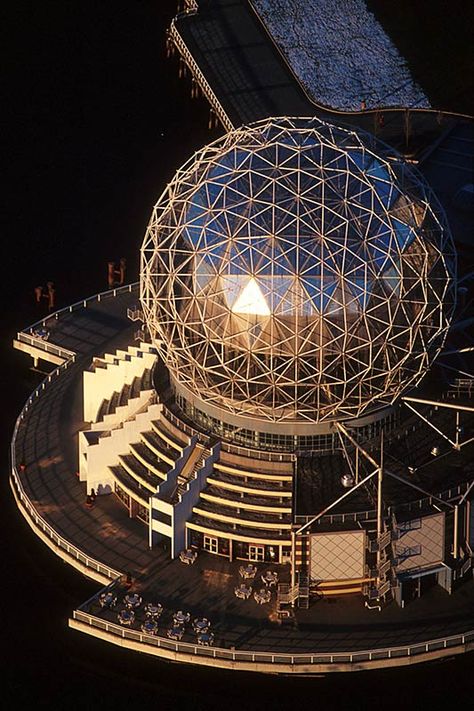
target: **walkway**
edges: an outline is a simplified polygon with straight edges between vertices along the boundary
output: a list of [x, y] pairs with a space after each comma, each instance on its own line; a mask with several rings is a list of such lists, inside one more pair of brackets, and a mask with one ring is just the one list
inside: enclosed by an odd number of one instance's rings
[[315, 103], [307, 94], [250, 4], [245, 0], [199, 0], [199, 11], [195, 13], [182, 13], [174, 21], [170, 30], [171, 38], [212, 105], [218, 104], [227, 129], [256, 121], [271, 116], [315, 116], [326, 121], [367, 131], [408, 157], [422, 160], [420, 168], [443, 202], [455, 239], [462, 243], [472, 244], [472, 193], [460, 197], [457, 205], [455, 196], [463, 185], [474, 184], [474, 125], [472, 118], [429, 110], [384, 109], [360, 112], [336, 111]]
[[[204, 615], [212, 620], [218, 645], [244, 650], [305, 653], [355, 650], [409, 644], [474, 630], [474, 585], [472, 581], [463, 585], [451, 596], [436, 587], [403, 610], [391, 605], [380, 614], [366, 610], [360, 596], [319, 601], [308, 610], [296, 610], [296, 625], [284, 626], [275, 623], [274, 604], [259, 607], [253, 600], [241, 601], [234, 598], [233, 589], [238, 580], [237, 563], [230, 566], [225, 559], [202, 553], [194, 566], [184, 566], [178, 561], [170, 561], [166, 548], [148, 549], [146, 528], [139, 521], [129, 519], [126, 511], [114, 496], [99, 497], [92, 511], [85, 508], [85, 491], [75, 474], [77, 467], [76, 435], [82, 425], [81, 414], [82, 371], [89, 363], [92, 357], [128, 344], [136, 326], [127, 321], [126, 310], [133, 297], [127, 292], [84, 310], [74, 310], [62, 324], [58, 321], [57, 334], [74, 334], [75, 347], [80, 344], [81, 355], [73, 364], [66, 368], [32, 399], [18, 429], [15, 450], [17, 473], [24, 491], [36, 510], [54, 531], [89, 556], [118, 572], [130, 572], [144, 597], [163, 603], [170, 614], [177, 609], [188, 609], [194, 615]], [[97, 615], [99, 607], [92, 603], [91, 613]], [[83, 336], [77, 325], [87, 323]], [[104, 322], [108, 324], [106, 334], [103, 330]]]
[[87, 555], [120, 572], [130, 571], [135, 575], [143, 573], [154, 558], [148, 550], [146, 528], [139, 521], [128, 518], [128, 513], [115, 497], [104, 497], [91, 511], [85, 508], [85, 486], [77, 480], [77, 433], [82, 427], [82, 373], [94, 357], [129, 345], [138, 326], [127, 319], [127, 310], [136, 300], [136, 293], [124, 291], [119, 295], [72, 310], [65, 309], [47, 320], [47, 326], [50, 331], [50, 341], [57, 345], [78, 352], [78, 359], [56, 378], [34, 399], [18, 429], [15, 451], [17, 466], [24, 465], [24, 471], [19, 473], [25, 493], [39, 513], [57, 533], [79, 548]]

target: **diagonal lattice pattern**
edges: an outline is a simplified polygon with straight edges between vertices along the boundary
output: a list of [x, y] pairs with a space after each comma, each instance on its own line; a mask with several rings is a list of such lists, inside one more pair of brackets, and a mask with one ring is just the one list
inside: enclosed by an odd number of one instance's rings
[[442, 211], [420, 176], [399, 158], [387, 158], [387, 147], [375, 143], [375, 138], [311, 119], [268, 119], [233, 131], [198, 152], [177, 173], [155, 206], [142, 247], [141, 298], [147, 326], [167, 365], [179, 381], [203, 399], [238, 414], [276, 421], [322, 421], [356, 417], [369, 409], [392, 403], [407, 386], [418, 382], [441, 347], [450, 321], [455, 298], [455, 254]]

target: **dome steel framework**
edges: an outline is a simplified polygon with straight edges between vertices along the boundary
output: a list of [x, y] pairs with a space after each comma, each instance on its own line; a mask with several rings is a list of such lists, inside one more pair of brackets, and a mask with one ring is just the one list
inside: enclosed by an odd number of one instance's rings
[[415, 170], [371, 136], [311, 119], [278, 118], [266, 120], [232, 131], [197, 153], [179, 170], [156, 204], [141, 250], [141, 302], [148, 331], [176, 380], [204, 400], [231, 412], [272, 421], [327, 421], [348, 419], [393, 402], [409, 386], [418, 382], [442, 346], [455, 302], [455, 252], [443, 212], [427, 185]]

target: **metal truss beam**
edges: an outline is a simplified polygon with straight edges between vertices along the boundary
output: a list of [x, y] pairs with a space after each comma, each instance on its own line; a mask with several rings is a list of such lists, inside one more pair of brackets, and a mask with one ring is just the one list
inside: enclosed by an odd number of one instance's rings
[[327, 507], [322, 510], [309, 521], [306, 523], [295, 532], [295, 535], [299, 535], [305, 531], [311, 525], [341, 502], [353, 494], [354, 491], [356, 490], [378, 473], [379, 467], [372, 472], [363, 479], [357, 484], [334, 501]]
[[455, 410], [469, 412], [474, 412], [474, 406], [469, 406], [443, 402], [421, 398], [417, 398], [405, 396], [400, 399], [406, 403], [414, 403], [421, 404]]

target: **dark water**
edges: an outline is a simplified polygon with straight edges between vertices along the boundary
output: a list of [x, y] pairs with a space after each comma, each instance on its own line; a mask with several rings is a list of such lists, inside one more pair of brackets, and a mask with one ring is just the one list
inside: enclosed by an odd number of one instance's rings
[[293, 708], [301, 704], [349, 709], [367, 708], [377, 703], [387, 707], [422, 708], [439, 700], [467, 700], [471, 684], [473, 657], [400, 671], [301, 680], [261, 677], [166, 664], [98, 642], [68, 629], [66, 621], [73, 608], [93, 593], [97, 587], [61, 562], [35, 537], [17, 511], [8, 486], [8, 443], [14, 420], [24, 400], [39, 380], [29, 369], [30, 360], [9, 348], [14, 331], [40, 316], [33, 301], [33, 287], [52, 279], [56, 284], [59, 307], [106, 288], [106, 262], [125, 256], [128, 261], [128, 280], [138, 276], [138, 251], [152, 205], [174, 171], [193, 151], [219, 134], [207, 131], [207, 103], [190, 100], [190, 83], [178, 81], [176, 61], [166, 61], [163, 34], [176, 5], [171, 0], [98, 2], [14, 2], [7, 17], [7, 60], [9, 78], [3, 110], [11, 132], [7, 135], [8, 195], [1, 245], [3, 291], [1, 359], [2, 553], [0, 600], [2, 698], [7, 708], [92, 709], [133, 707], [171, 709]]

